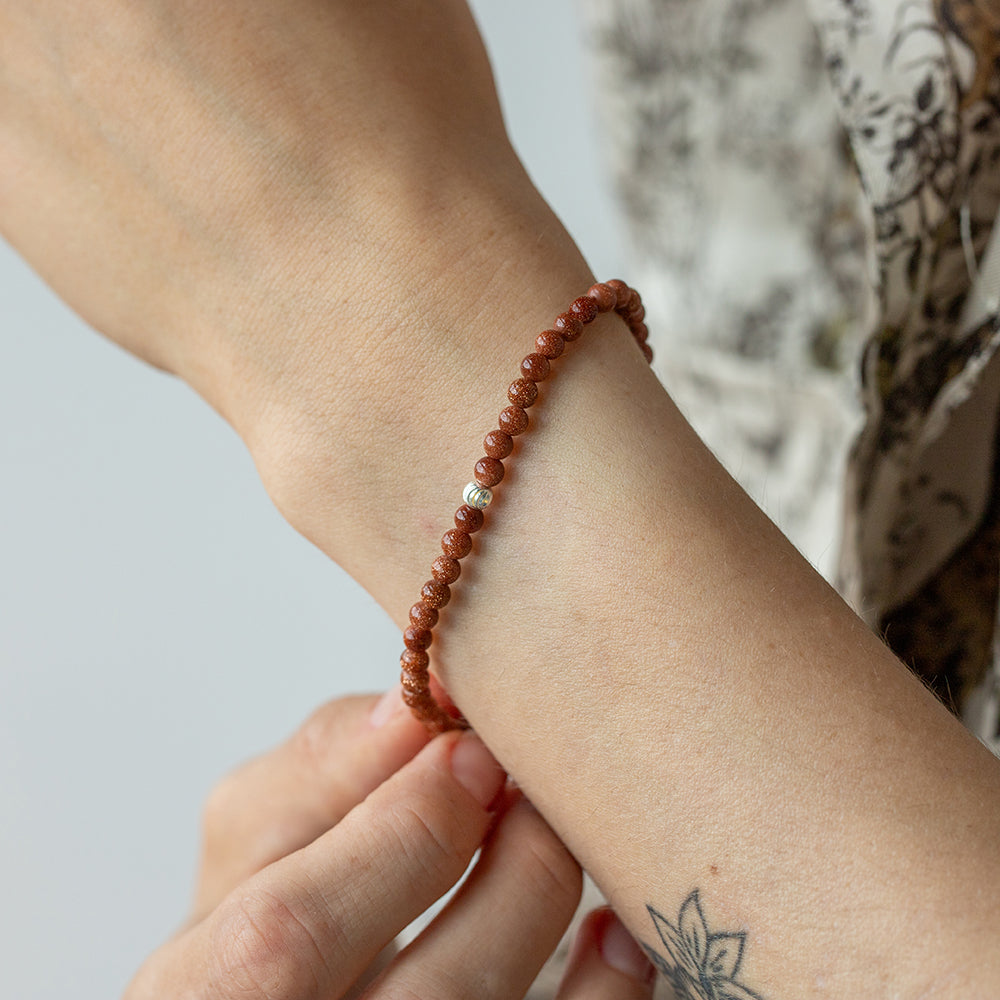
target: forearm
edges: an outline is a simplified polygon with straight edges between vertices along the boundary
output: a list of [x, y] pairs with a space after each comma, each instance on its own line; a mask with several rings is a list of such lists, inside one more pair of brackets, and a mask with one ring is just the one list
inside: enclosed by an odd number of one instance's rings
[[[457, 703], [626, 917], [632, 931], [669, 958], [644, 907], [649, 904], [675, 922], [683, 900], [698, 888], [711, 930], [749, 932], [740, 980], [766, 996], [969, 996], [1000, 979], [999, 959], [986, 936], [1000, 882], [995, 833], [1000, 817], [998, 765], [908, 673], [811, 570], [710, 456], [673, 407], [616, 319], [603, 318], [560, 358], [515, 457], [436, 634], [433, 662]], [[534, 262], [508, 284], [493, 282], [480, 322], [411, 376], [413, 358], [382, 371], [374, 407], [389, 399], [401, 418], [390, 424], [358, 409], [355, 429], [366, 475], [343, 474], [333, 491], [322, 486], [324, 476], [306, 477], [318, 491], [308, 533], [358, 577], [401, 624], [416, 596], [513, 371], [536, 331], [590, 278]], [[299, 476], [299, 512], [311, 507]]]
[[[0, 228], [80, 314], [113, 339], [185, 378], [239, 430], [283, 514], [374, 594], [402, 626], [529, 340], [592, 281], [587, 266], [526, 179], [504, 136], [485, 58], [463, 5], [284, 0], [279, 5], [110, 4], [98, 26], [92, 9], [21, 0], [0, 7], [0, 35], [11, 63], [1, 86]], [[640, 938], [656, 943], [646, 903], [672, 918], [697, 887], [714, 930], [748, 930], [744, 981], [768, 998], [829, 995], [976, 996], [975, 986], [1000, 981], [986, 927], [1000, 883], [991, 835], [999, 827], [997, 766], [828, 592], [714, 462], [677, 414], [617, 320], [602, 319], [559, 361], [481, 534], [432, 647], [436, 667], [462, 710], [608, 892]]]
[[[647, 902], [674, 921], [687, 894], [698, 887], [713, 931], [749, 930], [744, 982], [766, 996], [968, 996], [1000, 981], [1000, 966], [990, 929], [1000, 882], [996, 832], [1000, 813], [998, 765], [847, 610], [707, 454], [642, 370], [596, 338], [580, 350], [580, 378], [566, 377], [547, 411], [552, 427], [539, 433], [475, 571], [482, 584], [448, 622], [440, 662], [453, 695], [625, 915], [634, 933], [664, 952], [644, 907]], [[526, 576], [518, 553], [541, 555]]]

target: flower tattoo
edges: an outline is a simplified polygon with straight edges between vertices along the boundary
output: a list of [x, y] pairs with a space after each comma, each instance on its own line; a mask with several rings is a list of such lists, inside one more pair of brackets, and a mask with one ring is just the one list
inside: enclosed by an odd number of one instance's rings
[[666, 951], [665, 956], [649, 945], [643, 944], [651, 960], [673, 986], [678, 1000], [764, 1000], [761, 996], [737, 981], [746, 938], [745, 933], [710, 932], [701, 907], [698, 889], [690, 893], [681, 908], [676, 926], [650, 906], [646, 906]]

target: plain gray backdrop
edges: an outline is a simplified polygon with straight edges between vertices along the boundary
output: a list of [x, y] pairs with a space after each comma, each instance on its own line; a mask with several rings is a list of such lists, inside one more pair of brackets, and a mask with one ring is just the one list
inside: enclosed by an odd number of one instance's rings
[[[200, 808], [213, 782], [227, 770], [285, 738], [315, 706], [343, 692], [385, 689], [396, 677], [400, 637], [386, 616], [358, 586], [289, 528], [271, 506], [236, 435], [184, 385], [141, 364], [88, 329], [0, 242], [0, 907], [0, 995], [11, 1000], [106, 1000], [119, 995], [137, 966], [185, 917], [195, 868]], [[574, 234], [598, 275], [623, 272], [622, 246], [605, 180], [572, 0], [479, 0], [474, 5], [490, 49], [513, 139], [536, 182]]]

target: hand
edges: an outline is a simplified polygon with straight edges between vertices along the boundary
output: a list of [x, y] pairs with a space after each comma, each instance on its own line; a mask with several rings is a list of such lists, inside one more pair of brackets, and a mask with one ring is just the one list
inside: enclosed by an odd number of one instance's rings
[[[203, 859], [193, 916], [182, 932], [148, 959], [125, 994], [125, 1000], [179, 998], [329, 1000], [365, 986], [372, 964], [397, 934], [458, 880], [481, 844], [482, 857], [448, 905], [408, 948], [382, 968], [366, 996], [521, 997], [560, 938], [577, 902], [581, 881], [576, 864], [528, 802], [504, 788], [505, 775], [475, 736], [450, 734], [430, 742], [393, 693], [373, 715], [373, 698], [348, 698], [323, 707], [288, 744], [242, 768], [218, 787], [207, 808]], [[601, 911], [585, 921], [560, 997], [565, 1000], [618, 996], [639, 998], [650, 995], [649, 967], [607, 912]], [[611, 962], [637, 973], [622, 973], [598, 956], [602, 945]]]

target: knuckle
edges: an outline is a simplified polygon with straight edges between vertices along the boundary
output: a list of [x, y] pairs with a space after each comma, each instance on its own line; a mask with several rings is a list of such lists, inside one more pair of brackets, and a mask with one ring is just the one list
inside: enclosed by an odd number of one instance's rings
[[222, 1000], [248, 1000], [266, 996], [272, 1000], [306, 1000], [325, 996], [329, 990], [330, 971], [319, 943], [307, 924], [288, 903], [272, 892], [260, 888], [227, 901], [218, 911], [211, 934], [209, 954], [209, 994]]
[[429, 794], [417, 791], [401, 796], [382, 816], [388, 825], [394, 848], [403, 858], [412, 878], [429, 887], [456, 880], [468, 864], [479, 842], [454, 809], [443, 807], [441, 802]]
[[331, 745], [342, 729], [343, 721], [340, 699], [326, 703], [311, 713], [289, 740], [292, 752], [310, 771], [323, 772], [329, 768]]

